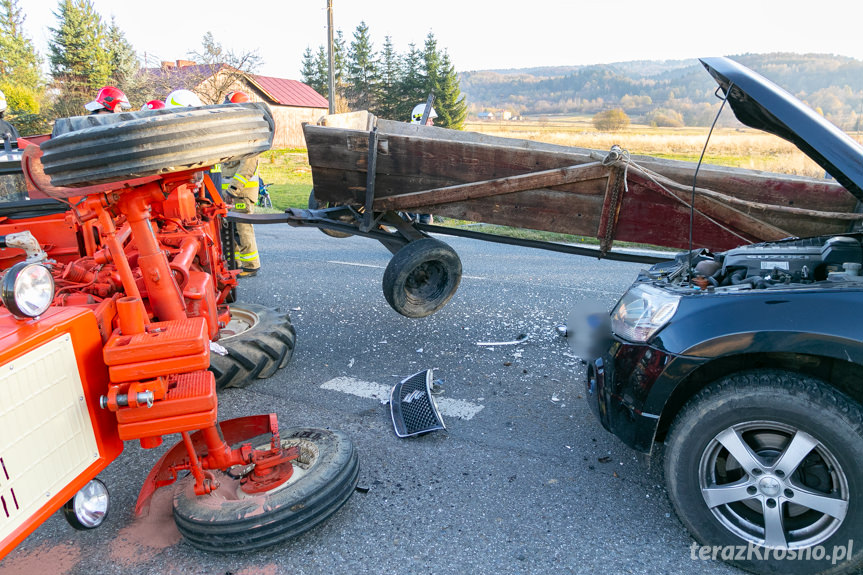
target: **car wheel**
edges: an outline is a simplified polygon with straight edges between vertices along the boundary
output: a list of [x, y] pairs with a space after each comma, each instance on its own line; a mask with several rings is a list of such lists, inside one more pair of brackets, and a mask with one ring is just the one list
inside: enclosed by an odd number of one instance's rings
[[858, 404], [842, 393], [813, 378], [782, 371], [766, 370], [735, 373], [702, 390], [681, 410], [668, 435], [665, 457], [665, 473], [669, 496], [680, 519], [703, 547], [692, 551], [693, 557], [721, 559], [755, 573], [846, 573], [863, 564], [863, 544], [854, 549], [854, 540], [863, 530], [863, 412]]

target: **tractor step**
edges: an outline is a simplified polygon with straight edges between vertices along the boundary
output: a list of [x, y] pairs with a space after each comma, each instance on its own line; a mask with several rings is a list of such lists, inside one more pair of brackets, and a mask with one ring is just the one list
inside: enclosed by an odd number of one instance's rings
[[393, 387], [390, 397], [390, 403], [391, 413], [396, 435], [401, 438], [422, 434], [446, 428], [436, 404], [431, 394], [432, 376], [432, 370], [425, 370], [408, 377]]

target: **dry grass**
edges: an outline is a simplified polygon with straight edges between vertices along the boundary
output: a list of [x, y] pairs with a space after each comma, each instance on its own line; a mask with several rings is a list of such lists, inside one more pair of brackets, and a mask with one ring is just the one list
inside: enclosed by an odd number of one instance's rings
[[[607, 150], [616, 144], [632, 153], [659, 157], [693, 161], [698, 161], [708, 132], [708, 128], [652, 128], [648, 126], [634, 125], [625, 130], [614, 133], [599, 133], [594, 130], [588, 118], [574, 118], [553, 121], [529, 120], [514, 122], [469, 122], [464, 129], [499, 136], [525, 139], [563, 145], [603, 150]], [[704, 159], [708, 163], [752, 169], [817, 177], [822, 177], [825, 172], [792, 144], [770, 134], [750, 129], [721, 128], [714, 131]]]

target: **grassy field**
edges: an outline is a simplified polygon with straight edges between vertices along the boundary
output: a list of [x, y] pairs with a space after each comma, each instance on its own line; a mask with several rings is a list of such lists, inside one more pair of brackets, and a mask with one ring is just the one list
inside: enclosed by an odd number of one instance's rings
[[[468, 122], [464, 129], [495, 135], [608, 151], [615, 143], [631, 153], [674, 159], [697, 161], [708, 133], [708, 128], [658, 128], [633, 124], [626, 130], [614, 133], [596, 133], [589, 117], [572, 116], [503, 122]], [[721, 128], [714, 131], [705, 156], [706, 163], [817, 177], [823, 176], [824, 171], [791, 144], [779, 138], [756, 130]], [[274, 207], [279, 210], [291, 207], [305, 208], [312, 185], [311, 171], [305, 150], [273, 150], [262, 155], [260, 170], [261, 178], [268, 184]], [[470, 222], [443, 220], [443, 225], [470, 226], [476, 230], [550, 241], [596, 243], [594, 239], [523, 230], [509, 230], [496, 226], [492, 230], [487, 226], [479, 228]], [[851, 134], [860, 142], [861, 134]]]
[[273, 150], [262, 154], [258, 173], [265, 183], [270, 185], [268, 189], [274, 208], [281, 210], [291, 207], [307, 208], [309, 194], [312, 187], [312, 178], [306, 150], [289, 149], [287, 150]]
[[[503, 122], [468, 122], [465, 129], [506, 137], [511, 137], [607, 151], [614, 143], [633, 153], [680, 160], [697, 161], [702, 151], [708, 131], [705, 127], [659, 128], [634, 124], [625, 130], [613, 133], [598, 133], [593, 127], [590, 118], [574, 116]], [[705, 156], [707, 163], [790, 174], [820, 177], [825, 172], [791, 143], [761, 131], [745, 128], [717, 128], [712, 135]], [[860, 134], [851, 135], [860, 141]]]

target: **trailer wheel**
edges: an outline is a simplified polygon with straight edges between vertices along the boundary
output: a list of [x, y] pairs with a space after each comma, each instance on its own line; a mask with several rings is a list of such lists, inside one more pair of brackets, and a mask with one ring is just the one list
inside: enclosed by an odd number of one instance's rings
[[382, 280], [384, 296], [393, 309], [404, 316], [414, 318], [426, 317], [442, 308], [455, 293], [459, 285], [462, 273], [462, 265], [457, 253], [446, 243], [430, 238], [424, 238], [409, 243], [397, 252], [387, 266]]
[[[221, 487], [208, 495], [196, 496], [194, 492], [194, 478], [190, 475], [179, 481], [175, 488], [173, 502], [174, 519], [180, 532], [191, 545], [202, 550], [214, 552], [239, 552], [268, 547], [309, 530], [337, 511], [353, 493], [357, 483], [359, 470], [358, 454], [349, 438], [343, 432], [313, 428], [290, 428], [280, 433], [283, 447], [300, 446], [300, 458], [294, 462], [294, 471], [288, 482], [268, 492], [248, 495], [242, 491], [238, 480], [222, 472], [215, 473]], [[269, 449], [269, 435], [252, 440], [252, 445]]]
[[139, 112], [85, 116], [59, 119], [55, 124], [53, 137], [40, 145], [43, 152], [41, 160], [45, 173], [50, 176], [52, 185], [76, 187], [113, 182], [195, 168], [203, 168], [231, 158], [238, 159], [268, 150], [272, 143], [274, 123], [269, 109], [264, 105], [253, 104], [241, 105], [232, 104], [194, 108], [178, 108]]
[[[312, 210], [330, 207], [330, 203], [321, 203], [316, 198], [314, 188], [311, 189], [308, 201], [308, 208]], [[321, 228], [319, 228], [322, 233], [335, 238], [344, 238], [349, 237], [353, 234]]]
[[290, 361], [296, 341], [296, 333], [289, 316], [267, 307], [255, 304], [232, 304], [230, 308], [232, 317], [231, 322], [221, 330], [217, 343], [227, 350], [228, 355], [221, 355], [211, 351], [210, 369], [215, 375], [217, 389], [246, 387], [257, 379], [268, 378]]

